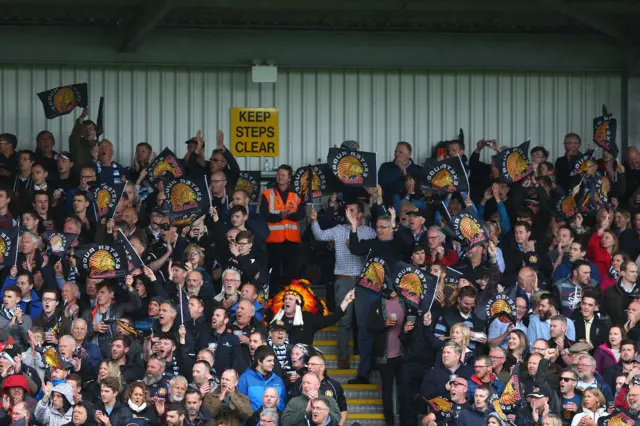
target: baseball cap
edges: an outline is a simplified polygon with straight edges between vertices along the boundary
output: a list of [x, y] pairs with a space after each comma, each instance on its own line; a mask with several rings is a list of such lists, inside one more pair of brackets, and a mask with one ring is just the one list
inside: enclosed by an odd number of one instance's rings
[[57, 154], [56, 154], [55, 158], [56, 160], [60, 158], [62, 158], [66, 160], [73, 161], [73, 159], [72, 154], [68, 151], [63, 151]]
[[548, 392], [544, 389], [539, 387], [534, 387], [532, 391], [526, 396], [528, 397], [532, 397], [536, 398], [549, 397], [549, 396]]
[[272, 331], [280, 330], [284, 330], [287, 328], [282, 320], [276, 320], [270, 324], [269, 330]]
[[419, 216], [425, 218], [427, 218], [426, 210], [415, 207], [414, 207], [406, 213], [408, 214], [406, 215], [414, 215]]

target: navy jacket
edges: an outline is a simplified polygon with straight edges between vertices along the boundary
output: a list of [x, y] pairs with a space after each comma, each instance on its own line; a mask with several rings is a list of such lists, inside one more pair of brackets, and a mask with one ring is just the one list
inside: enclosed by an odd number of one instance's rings
[[443, 366], [437, 366], [430, 369], [425, 375], [422, 382], [420, 395], [428, 399], [438, 396], [449, 394], [445, 386], [451, 380], [451, 376], [453, 375], [467, 379], [469, 379], [473, 373], [473, 367], [466, 365], [461, 365], [455, 372], [451, 372]]
[[[404, 180], [400, 168], [392, 161], [386, 162], [381, 165], [378, 172], [378, 181], [383, 190], [383, 200], [385, 205], [392, 205], [395, 194], [401, 194], [404, 187]], [[411, 160], [410, 165], [406, 168], [407, 174], [415, 174], [420, 175], [422, 172], [422, 168]]]
[[200, 350], [208, 347], [208, 343], [216, 343], [217, 347], [215, 353], [215, 358], [214, 363], [216, 368], [216, 372], [219, 378], [224, 371], [228, 369], [235, 368], [238, 362], [242, 360], [240, 344], [238, 337], [229, 330], [227, 330], [222, 334], [218, 335], [212, 329], [210, 333], [202, 333], [199, 337], [199, 339], [196, 344], [196, 353]]

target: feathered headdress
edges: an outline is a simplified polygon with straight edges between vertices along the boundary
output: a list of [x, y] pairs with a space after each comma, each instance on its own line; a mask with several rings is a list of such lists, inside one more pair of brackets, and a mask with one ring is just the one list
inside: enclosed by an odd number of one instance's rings
[[294, 326], [303, 326], [302, 311], [309, 312], [315, 315], [320, 315], [324, 316], [328, 313], [328, 309], [324, 301], [318, 298], [311, 289], [309, 281], [301, 279], [295, 280], [288, 284], [284, 289], [268, 302], [268, 307], [274, 316], [273, 321], [281, 320], [284, 315], [284, 296], [291, 295], [295, 296], [297, 300], [296, 307], [296, 311], [293, 323]]

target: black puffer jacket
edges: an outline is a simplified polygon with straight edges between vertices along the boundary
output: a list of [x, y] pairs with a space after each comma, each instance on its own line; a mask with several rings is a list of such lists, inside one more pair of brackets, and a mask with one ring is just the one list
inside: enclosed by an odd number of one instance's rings
[[[133, 418], [131, 410], [127, 406], [117, 402], [113, 408], [110, 415], [108, 416], [111, 424], [111, 426], [126, 426], [132, 422]], [[101, 401], [100, 404], [96, 406], [96, 411], [101, 411], [105, 414], [107, 412], [103, 403]]]

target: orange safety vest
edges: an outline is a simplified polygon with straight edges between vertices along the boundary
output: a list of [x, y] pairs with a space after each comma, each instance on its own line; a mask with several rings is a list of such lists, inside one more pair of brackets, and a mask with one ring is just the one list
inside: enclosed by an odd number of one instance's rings
[[[277, 222], [268, 222], [270, 233], [266, 241], [268, 243], [280, 243], [286, 241], [301, 243], [301, 236], [298, 222], [287, 219], [282, 219]], [[275, 214], [279, 215], [281, 211], [287, 211], [296, 212], [300, 203], [300, 199], [297, 194], [293, 192], [289, 192], [287, 199], [286, 206], [279, 192], [275, 188], [264, 190], [263, 195], [267, 200], [270, 214]]]

